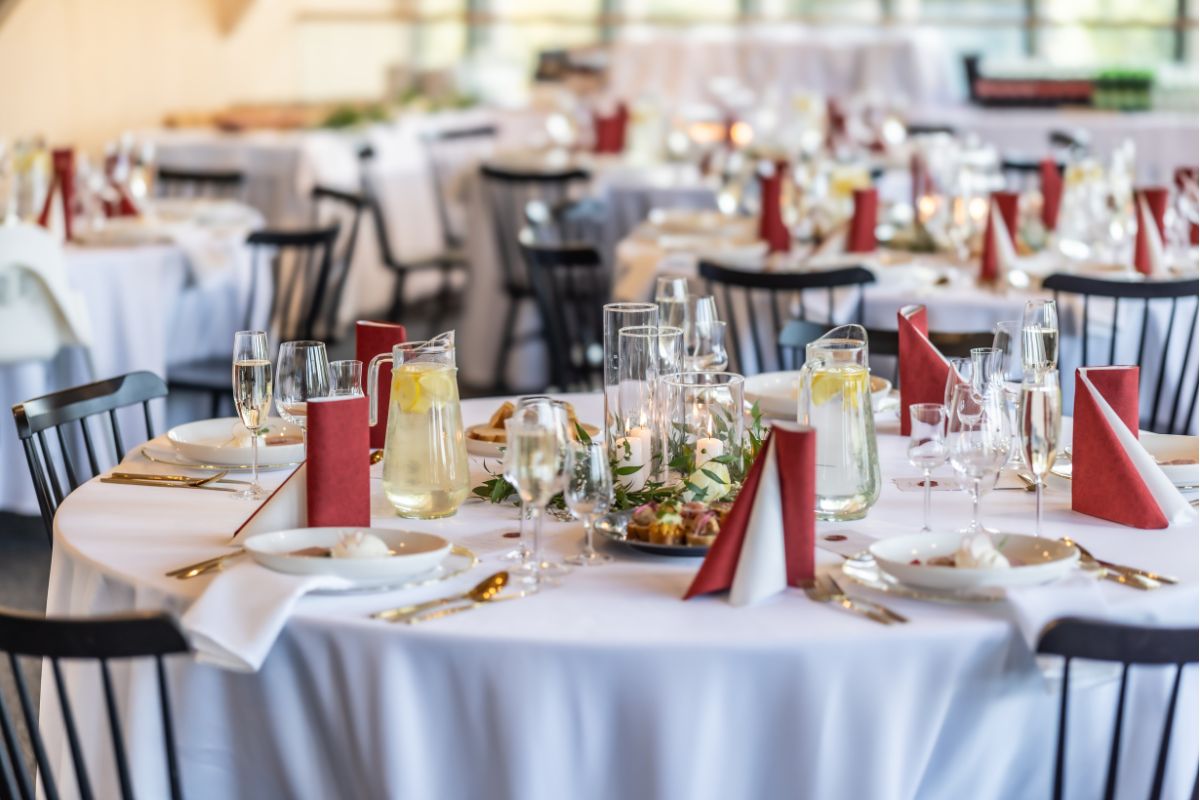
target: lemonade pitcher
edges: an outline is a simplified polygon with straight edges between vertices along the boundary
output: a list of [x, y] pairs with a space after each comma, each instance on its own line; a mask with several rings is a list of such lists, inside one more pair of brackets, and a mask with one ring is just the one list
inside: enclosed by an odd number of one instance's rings
[[393, 363], [383, 463], [383, 490], [401, 517], [435, 518], [453, 515], [469, 493], [469, 472], [457, 383], [453, 331], [426, 340], [395, 345], [391, 354], [380, 354], [371, 359], [368, 375], [368, 392], [370, 396], [370, 425], [376, 424], [379, 365], [387, 360]]
[[861, 325], [846, 325], [834, 329], [806, 346], [806, 362], [801, 370], [798, 421], [816, 430], [816, 517], [825, 520], [852, 520], [862, 518], [878, 499], [881, 481], [871, 397], [867, 334]]

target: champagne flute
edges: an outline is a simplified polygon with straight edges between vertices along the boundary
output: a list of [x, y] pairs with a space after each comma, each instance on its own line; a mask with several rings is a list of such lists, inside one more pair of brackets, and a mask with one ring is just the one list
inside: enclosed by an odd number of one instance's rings
[[594, 527], [596, 519], [608, 511], [614, 496], [612, 477], [605, 445], [601, 442], [593, 441], [587, 443], [572, 443], [566, 449], [566, 457], [564, 481], [564, 499], [573, 516], [583, 521], [585, 529], [584, 547], [581, 553], [567, 559], [568, 563], [583, 566], [594, 566], [610, 562], [611, 556], [597, 552], [594, 547]]
[[[535, 395], [519, 398], [513, 417], [554, 430], [559, 445], [556, 464], [556, 475], [560, 482], [564, 467], [565, 449], [568, 443], [573, 440], [573, 432], [569, 430], [568, 404], [546, 395]], [[527, 509], [523, 509], [519, 521], [519, 532], [518, 547], [502, 556], [506, 560], [520, 562], [512, 571], [518, 574], [528, 574], [531, 569], [530, 561], [532, 554], [527, 523], [530, 518]], [[539, 565], [543, 574], [561, 576], [569, 573], [569, 568], [557, 563], [544, 561]]]
[[1026, 303], [1022, 324], [1022, 354], [1025, 370], [1043, 370], [1056, 368], [1058, 363], [1058, 348], [1059, 330], [1056, 303], [1052, 300], [1031, 300]]
[[972, 499], [973, 513], [971, 524], [960, 532], [969, 535], [985, 532], [990, 533], [980, 522], [980, 504], [983, 491], [993, 486], [1001, 468], [1007, 458], [1011, 438], [1006, 414], [992, 393], [980, 393], [967, 384], [955, 387], [947, 427], [949, 460]]
[[1022, 384], [1018, 419], [1022, 457], [1035, 479], [1036, 501], [1036, 535], [1040, 537], [1042, 533], [1043, 504], [1042, 498], [1045, 481], [1056, 459], [1061, 423], [1061, 395], [1057, 369], [1027, 372]]
[[948, 456], [945, 437], [946, 407], [935, 403], [923, 403], [910, 405], [911, 430], [908, 451], [909, 463], [923, 471], [924, 505], [924, 522], [921, 533], [933, 532], [930, 526], [931, 504], [931, 477], [932, 471], [946, 462]]
[[242, 423], [250, 433], [252, 454], [252, 478], [250, 486], [233, 496], [243, 499], [261, 499], [266, 493], [258, 482], [258, 445], [260, 428], [264, 427], [271, 407], [272, 389], [272, 367], [267, 355], [267, 334], [262, 331], [239, 331], [234, 336], [232, 379], [235, 406]]
[[687, 278], [663, 276], [658, 278], [656, 282], [655, 301], [659, 308], [659, 324], [682, 328], [687, 315], [689, 288]]
[[1016, 469], [1020, 468], [1020, 445], [1018, 440], [1017, 409], [1020, 399], [1021, 385], [1025, 371], [1022, 353], [1022, 323], [1019, 319], [997, 322], [994, 328], [993, 347], [1000, 351], [1000, 378], [1004, 391], [1005, 406], [1010, 416], [1010, 426], [1013, 430], [1014, 440], [1009, 461], [1006, 466]]
[[276, 373], [276, 405], [282, 417], [301, 428], [306, 441], [307, 400], [328, 396], [330, 389], [329, 366], [324, 343], [319, 341], [299, 340], [281, 343], [278, 355]]
[[513, 417], [505, 422], [507, 446], [504, 465], [506, 478], [516, 489], [522, 504], [523, 515], [527, 509], [533, 525], [531, 561], [525, 580], [535, 591], [543, 586], [554, 585], [554, 581], [542, 570], [541, 527], [544, 507], [554, 495], [558, 486], [558, 437], [554, 429], [525, 418]]

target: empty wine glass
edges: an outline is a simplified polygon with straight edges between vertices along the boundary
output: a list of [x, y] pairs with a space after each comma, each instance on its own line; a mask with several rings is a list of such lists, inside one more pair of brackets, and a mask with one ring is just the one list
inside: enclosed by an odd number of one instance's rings
[[1056, 305], [1053, 300], [1031, 300], [1026, 303], [1022, 324], [1022, 354], [1025, 370], [1044, 370], [1058, 367], [1058, 351], [1059, 329]]
[[908, 448], [909, 463], [923, 471], [924, 507], [924, 522], [921, 532], [928, 533], [932, 530], [930, 526], [931, 500], [931, 477], [932, 471], [946, 462], [948, 455], [946, 445], [945, 425], [947, 416], [946, 408], [936, 402], [910, 405], [911, 430]]
[[708, 320], [694, 324], [693, 349], [685, 361], [685, 370], [701, 372], [707, 371], [724, 372], [728, 365], [728, 356], [725, 344], [727, 323], [717, 320]]
[[329, 363], [330, 379], [330, 396], [347, 397], [354, 397], [363, 396], [362, 383], [362, 362], [357, 360], [338, 360]]
[[592, 441], [587, 443], [573, 442], [566, 449], [564, 481], [564, 499], [572, 514], [584, 523], [585, 531], [584, 547], [581, 553], [567, 559], [568, 563], [583, 566], [595, 566], [611, 561], [611, 556], [597, 552], [594, 547], [594, 526], [597, 519], [609, 510], [613, 499], [614, 490], [606, 448], [602, 442]]
[[239, 331], [234, 336], [232, 379], [235, 406], [242, 423], [250, 433], [252, 454], [252, 478], [250, 486], [233, 496], [244, 499], [258, 499], [264, 496], [265, 492], [258, 482], [258, 444], [261, 429], [266, 423], [271, 406], [272, 388], [272, 367], [267, 355], [267, 334], [262, 331]]
[[278, 355], [276, 373], [276, 405], [282, 417], [301, 428], [306, 439], [307, 400], [328, 396], [330, 387], [329, 366], [324, 343], [319, 341], [299, 340], [281, 343]]
[[516, 489], [522, 505], [523, 514], [527, 510], [532, 523], [531, 557], [525, 581], [535, 590], [548, 585], [554, 585], [554, 581], [542, 570], [541, 535], [542, 519], [545, 506], [556, 492], [559, 484], [558, 476], [559, 442], [557, 432], [551, 427], [544, 426], [529, 418], [515, 416], [505, 422], [507, 443], [504, 462], [504, 476]]
[[973, 507], [972, 523], [961, 532], [969, 535], [987, 531], [980, 522], [980, 503], [983, 492], [993, 486], [1008, 455], [1011, 437], [1006, 413], [994, 392], [980, 393], [970, 385], [960, 385], [954, 389], [947, 426], [947, 437], [950, 461], [972, 499]]
[[1061, 423], [1061, 395], [1057, 370], [1051, 369], [1043, 371], [1029, 371], [1026, 375], [1020, 389], [1020, 405], [1018, 415], [1021, 452], [1026, 465], [1034, 477], [1036, 494], [1036, 535], [1041, 537], [1043, 509], [1042, 497], [1045, 481], [1056, 459]]

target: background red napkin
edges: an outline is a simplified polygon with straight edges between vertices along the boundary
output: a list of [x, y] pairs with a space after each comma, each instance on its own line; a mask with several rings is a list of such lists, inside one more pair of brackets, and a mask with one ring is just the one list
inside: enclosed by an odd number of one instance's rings
[[846, 247], [847, 252], [856, 253], [873, 252], [876, 248], [875, 230], [877, 221], [878, 195], [877, 191], [874, 187], [865, 189], [855, 189], [853, 195], [854, 209], [849, 228]]
[[999, 267], [999, 255], [996, 244], [992, 210], [997, 209], [1008, 230], [1009, 237], [1014, 247], [1016, 247], [1018, 219], [1018, 196], [1016, 192], [998, 191], [992, 193], [989, 211], [984, 235], [980, 276], [983, 281], [988, 282], [997, 280]]
[[784, 222], [782, 214], [781, 197], [784, 180], [788, 169], [788, 162], [781, 160], [774, 163], [774, 170], [772, 174], [759, 174], [761, 193], [761, 206], [759, 232], [759, 237], [768, 243], [769, 252], [789, 252], [791, 243], [790, 232]]
[[308, 402], [306, 471], [307, 489], [307, 524], [312, 527], [331, 526], [370, 526], [370, 477], [368, 421], [368, 399], [364, 397], [346, 397]]
[[1134, 436], [1138, 436], [1139, 369], [1135, 366], [1101, 368], [1081, 368], [1076, 371], [1072, 460], [1072, 510], [1141, 529], [1168, 527], [1168, 521], [1081, 378], [1084, 374]]
[[1040, 162], [1041, 189], [1043, 200], [1041, 216], [1043, 224], [1047, 231], [1053, 231], [1056, 227], [1063, 190], [1063, 180], [1055, 159], [1047, 157]]
[[783, 423], [773, 426], [721, 530], [684, 597], [685, 601], [698, 595], [727, 590], [732, 586], [769, 448], [774, 447], [780, 485], [782, 520], [781, 534], [784, 538], [787, 584], [796, 587], [810, 585], [815, 575], [815, 430]]
[[1149, 231], [1144, 230], [1142, 223], [1142, 206], [1145, 205], [1155, 223], [1159, 237], [1165, 241], [1165, 214], [1170, 194], [1166, 187], [1142, 187], [1135, 192], [1137, 230], [1135, 242], [1134, 263], [1136, 269], [1144, 274], [1150, 274], [1153, 267], [1150, 254]]
[[[1194, 167], [1182, 167], [1175, 170], [1174, 177], [1177, 189], [1182, 192], [1187, 182], [1197, 183], [1200, 179], [1200, 168]], [[1200, 244], [1200, 224], [1194, 223], [1190, 223], [1189, 228], [1189, 240], [1192, 245]]]
[[57, 194], [62, 196], [63, 218], [65, 237], [69, 242], [72, 238], [72, 228], [75, 181], [75, 157], [73, 148], [55, 148], [52, 152], [52, 174], [50, 187], [46, 195], [43, 207], [38, 219], [38, 225], [49, 228], [51, 211]]
[[947, 361], [928, 339], [927, 313], [925, 306], [905, 306], [898, 311], [897, 318], [899, 338], [898, 372], [899, 378], [901, 435], [907, 436], [911, 433], [910, 405], [920, 403], [943, 403], [945, 399], [945, 387], [951, 368]]
[[[355, 331], [356, 359], [363, 363], [363, 376], [365, 381], [370, 360], [376, 355], [390, 353], [394, 345], [404, 343], [406, 339], [406, 331], [403, 325], [373, 321], [357, 321]], [[385, 363], [380, 366], [379, 374], [378, 395], [376, 399], [377, 417], [377, 424], [370, 428], [370, 447], [376, 449], [384, 447], [386, 435], [392, 371], [390, 364]]]
[[594, 152], [601, 154], [618, 154], [624, 151], [628, 118], [628, 108], [623, 102], [618, 104], [614, 114], [607, 115], [593, 112], [593, 121], [595, 137]]
[[910, 159], [910, 187], [911, 203], [914, 219], [919, 219], [918, 203], [921, 196], [930, 193], [931, 187], [931, 181], [923, 155], [919, 151], [913, 153]]

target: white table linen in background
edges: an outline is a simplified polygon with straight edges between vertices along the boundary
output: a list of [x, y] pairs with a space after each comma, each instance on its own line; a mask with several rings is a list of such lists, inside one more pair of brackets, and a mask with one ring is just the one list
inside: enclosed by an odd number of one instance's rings
[[[250, 676], [178, 659], [171, 664], [172, 693], [184, 784], [214, 797], [495, 797], [527, 800], [756, 797], [997, 798], [1046, 796], [1052, 777], [1058, 684], [1043, 677], [1007, 607], [940, 605], [890, 597], [885, 601], [913, 621], [886, 628], [833, 607], [814, 604], [794, 589], [754, 607], [736, 609], [720, 596], [680, 601], [700, 562], [617, 551], [614, 564], [570, 574], [557, 590], [413, 627], [371, 621], [369, 612], [466, 589], [496, 569], [512, 541], [498, 535], [516, 528], [516, 509], [471, 502], [449, 520], [415, 521], [393, 517], [375, 485], [375, 524], [435, 532], [477, 551], [485, 563], [450, 583], [372, 596], [308, 597], [301, 600], [259, 673]], [[185, 608], [209, 579], [179, 583], [162, 576], [168, 569], [221, 552], [246, 507], [214, 492], [154, 490], [90, 483], [68, 498], [58, 517], [48, 607], [52, 615]], [[1103, 557], [1177, 575], [1182, 585], [1145, 594], [1106, 582], [1097, 587], [1115, 611], [1137, 610], [1158, 625], [1196, 625], [1199, 546], [1194, 528], [1138, 531], [1070, 512], [1068, 494], [1046, 495], [1046, 529], [1075, 538]], [[1069, 797], [1095, 797], [1100, 791], [1117, 686], [1114, 680], [1095, 680], [1072, 690]], [[1142, 796], [1148, 784], [1171, 676], [1164, 670], [1134, 672], [1127, 701], [1120, 796]], [[882, 495], [863, 522], [818, 524], [818, 534], [847, 528], [877, 537], [912, 533], [919, 525], [922, 494], [898, 491], [890, 479], [912, 474], [894, 418], [881, 424]], [[152, 669], [130, 674], [123, 666], [115, 672], [141, 794], [164, 794]], [[1166, 795], [1184, 797], [1191, 787], [1197, 742], [1195, 669], [1187, 670], [1181, 687]], [[1000, 529], [1028, 533], [1033, 527], [1033, 495], [1008, 490], [984, 497], [983, 521]], [[941, 530], [966, 524], [971, 507], [964, 493], [936, 493], [933, 524]], [[97, 692], [73, 694], [86, 742], [103, 738]], [[547, 523], [547, 547], [555, 558], [578, 550], [581, 526]], [[464, 402], [465, 424], [485, 421], [500, 399]], [[571, 397], [583, 421], [600, 419], [601, 401], [598, 395]], [[53, 688], [43, 686], [43, 718], [55, 724]], [[95, 676], [71, 665], [68, 680], [92, 687]], [[52, 758], [67, 758], [52, 730]], [[818, 550], [818, 563], [833, 564], [838, 558]]]

